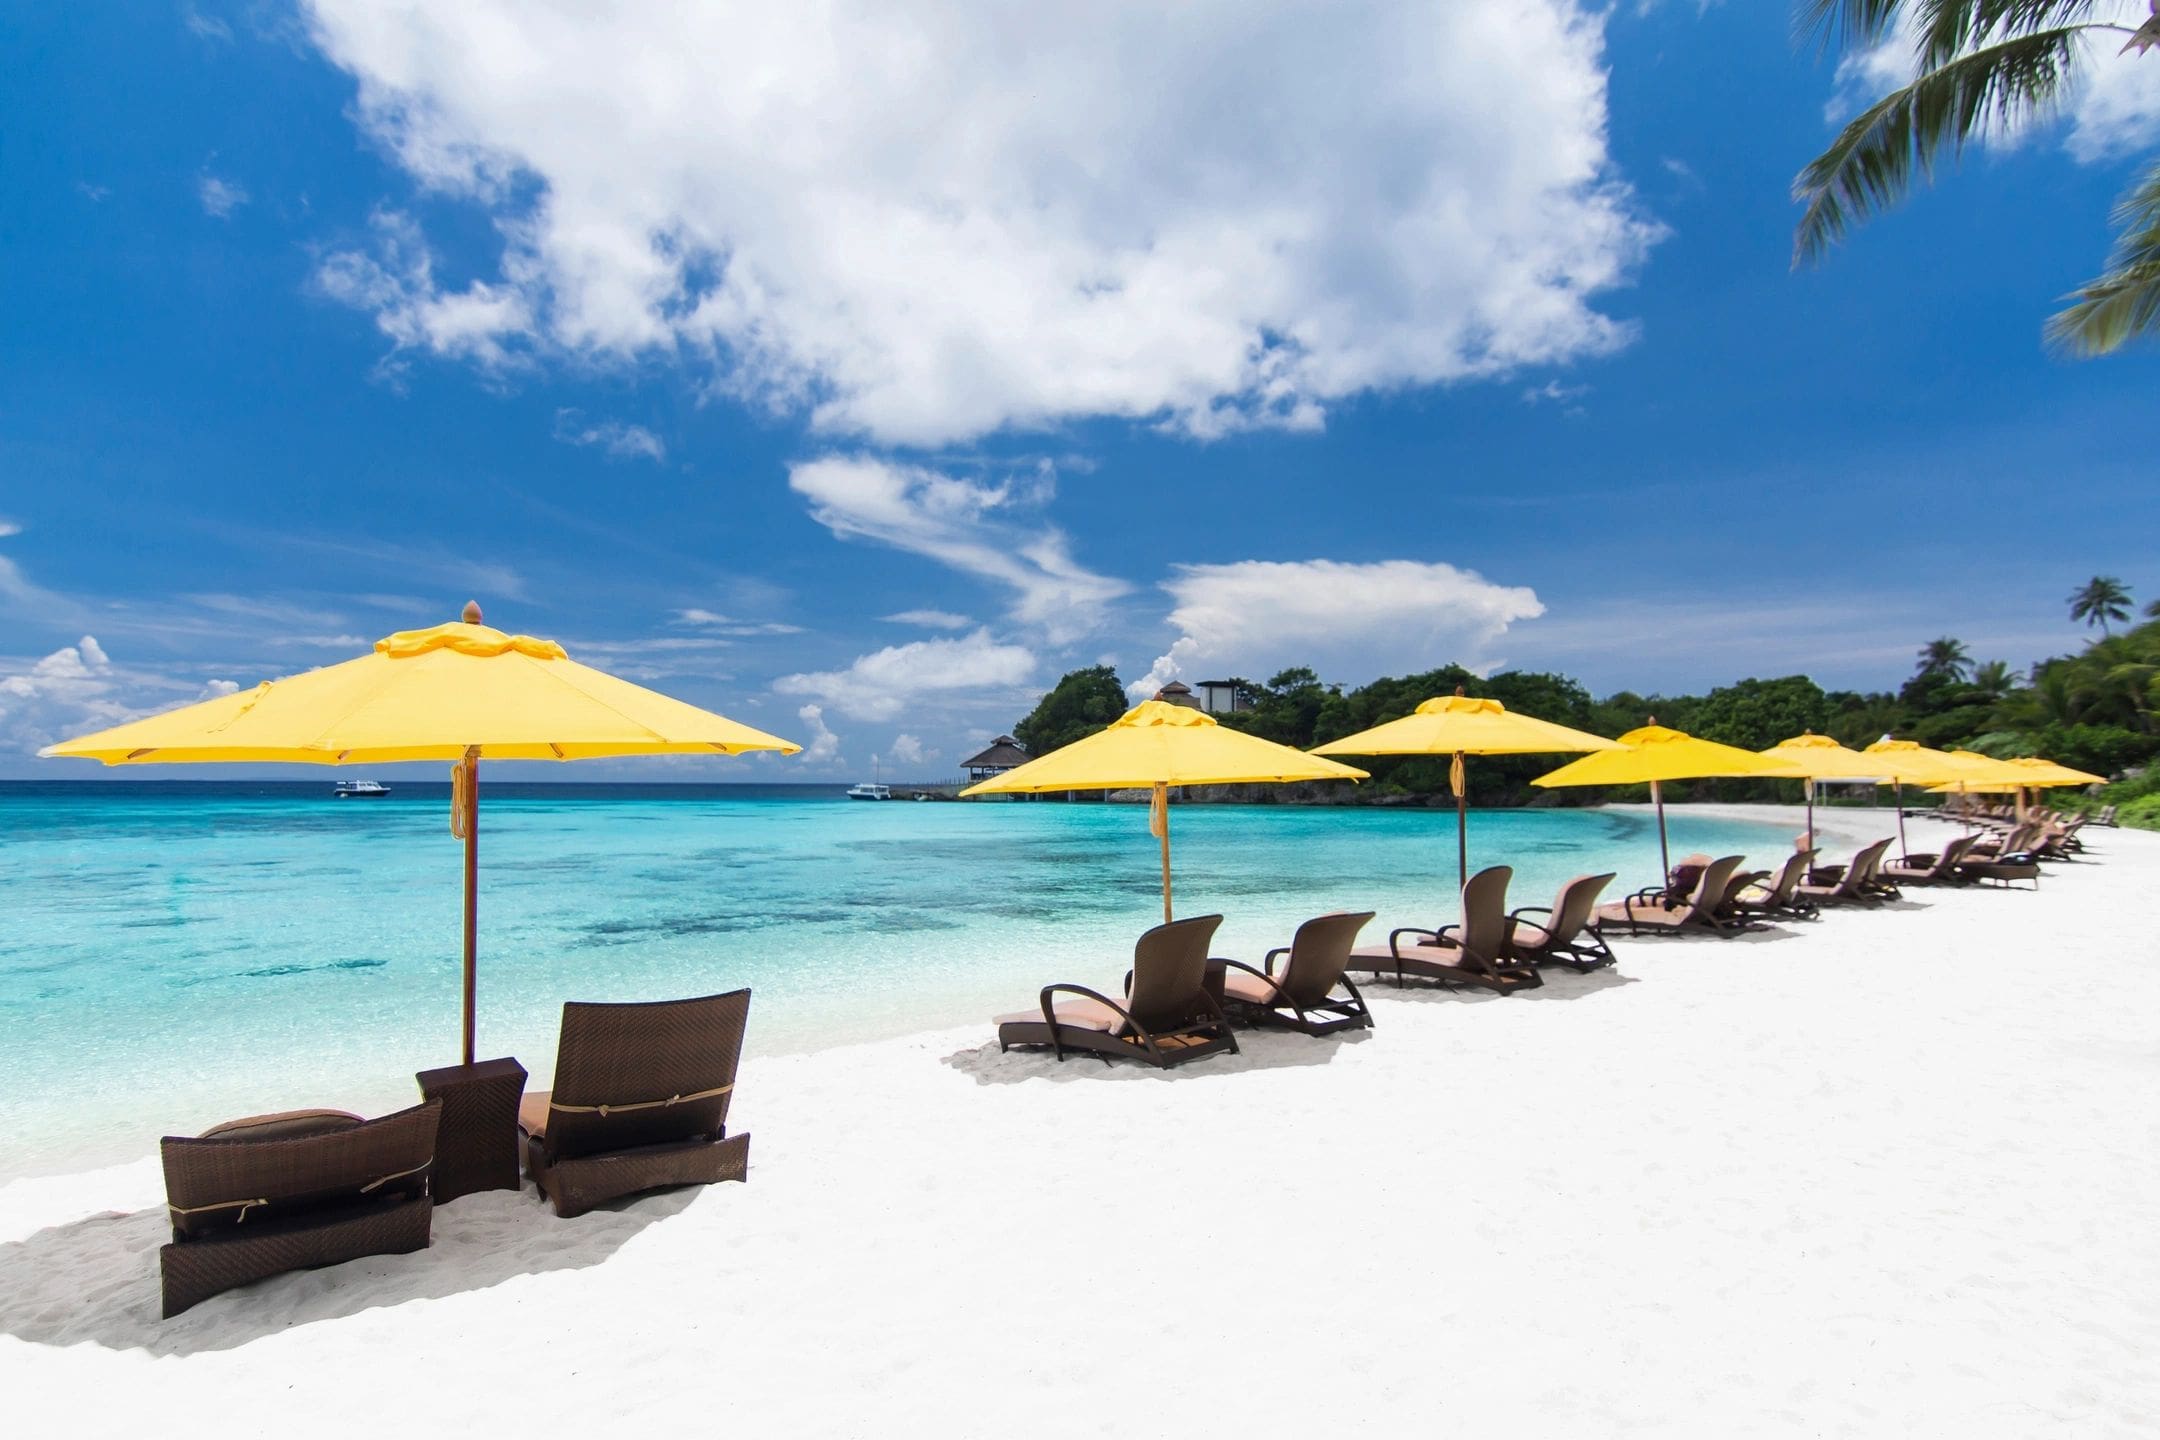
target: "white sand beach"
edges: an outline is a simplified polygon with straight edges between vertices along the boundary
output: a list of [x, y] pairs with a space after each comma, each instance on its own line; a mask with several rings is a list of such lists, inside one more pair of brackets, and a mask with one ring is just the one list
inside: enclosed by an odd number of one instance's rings
[[[873, 1436], [1107, 1433], [1838, 1436], [2144, 1436], [2160, 1425], [2160, 1168], [2152, 1099], [2160, 1085], [2160, 835], [2106, 830], [2034, 891], [1914, 890], [1905, 901], [1735, 940], [1617, 940], [1619, 967], [1510, 998], [1371, 987], [1377, 1029], [1349, 1039], [1250, 1033], [1243, 1051], [1168, 1074], [998, 1050], [989, 1024], [745, 1065], [732, 1118], [754, 1136], [750, 1183], [654, 1195], [566, 1222], [525, 1192], [467, 1196], [437, 1212], [431, 1250], [274, 1279], [159, 1320], [156, 1250], [168, 1235], [156, 1160], [0, 1188], [0, 1386], [12, 1434], [89, 1436], [546, 1432]], [[1885, 833], [1885, 814], [1822, 811], [1825, 850]], [[1095, 972], [1041, 978], [1113, 982], [1125, 958], [1106, 954]], [[1370, 931], [1451, 917], [1382, 914]], [[1916, 820], [1916, 849], [1951, 832]]]

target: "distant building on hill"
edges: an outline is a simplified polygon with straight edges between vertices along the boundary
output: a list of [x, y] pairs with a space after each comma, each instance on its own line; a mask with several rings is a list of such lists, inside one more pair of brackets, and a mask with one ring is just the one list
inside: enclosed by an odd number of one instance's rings
[[1252, 693], [1242, 684], [1233, 680], [1199, 681], [1197, 693], [1199, 708], [1210, 714], [1219, 714], [1250, 711], [1254, 704]]
[[1203, 707], [1191, 688], [1179, 681], [1173, 680], [1161, 687], [1153, 698], [1160, 701], [1189, 708], [1201, 709]]
[[962, 762], [962, 768], [967, 772], [970, 783], [978, 783], [1009, 771], [1028, 761], [1030, 757], [1011, 735], [1000, 735], [986, 749]]

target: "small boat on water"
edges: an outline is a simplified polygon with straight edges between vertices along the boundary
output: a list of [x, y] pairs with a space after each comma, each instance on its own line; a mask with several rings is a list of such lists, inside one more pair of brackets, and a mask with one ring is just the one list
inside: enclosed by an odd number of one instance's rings
[[348, 780], [337, 782], [334, 788], [335, 797], [340, 799], [357, 798], [385, 798], [390, 792], [389, 787], [375, 780]]
[[870, 782], [860, 782], [846, 790], [846, 798], [853, 800], [876, 801], [886, 801], [893, 799], [890, 787], [882, 784]]

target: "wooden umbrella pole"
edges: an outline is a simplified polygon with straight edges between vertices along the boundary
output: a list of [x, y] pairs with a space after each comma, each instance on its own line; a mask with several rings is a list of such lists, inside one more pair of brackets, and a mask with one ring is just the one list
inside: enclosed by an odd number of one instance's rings
[[1169, 807], [1166, 784], [1159, 783], [1155, 786], [1157, 802], [1161, 807], [1162, 825], [1160, 842], [1164, 924], [1172, 923], [1172, 888]]
[[1902, 778], [1897, 778], [1893, 780], [1894, 792], [1894, 803], [1897, 813], [1899, 845], [1901, 857], [1910, 854], [1905, 832], [1905, 821], [1902, 802]]
[[1812, 851], [1815, 847], [1813, 817], [1815, 794], [1815, 780], [1804, 778], [1803, 783], [1807, 804], [1807, 831], [1806, 848]]
[[476, 1046], [477, 903], [478, 867], [478, 746], [467, 750], [461, 783], [464, 787], [464, 853], [465, 869], [463, 1009], [463, 1063], [468, 1066], [475, 1064]]
[[1660, 783], [1654, 779], [1650, 784], [1658, 825], [1660, 840], [1661, 863], [1666, 884], [1670, 887], [1672, 875]]
[[1467, 837], [1466, 786], [1462, 778], [1464, 762], [1463, 752], [1457, 751], [1454, 756], [1451, 768], [1451, 782], [1454, 789], [1458, 812], [1458, 855], [1459, 889], [1467, 885]]

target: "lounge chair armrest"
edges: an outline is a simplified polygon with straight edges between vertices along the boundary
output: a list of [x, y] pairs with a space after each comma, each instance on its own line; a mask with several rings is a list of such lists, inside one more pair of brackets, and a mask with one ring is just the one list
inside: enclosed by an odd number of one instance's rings
[[1145, 1039], [1151, 1039], [1146, 1030], [1122, 1004], [1087, 987], [1071, 984], [1058, 983], [1044, 986], [1039, 997], [1045, 1023], [1054, 1029], [1057, 1023], [1052, 998], [1054, 993], [1071, 993], [1103, 1004], [1118, 1014], [1131, 1031]]
[[1225, 958], [1219, 961], [1223, 965], [1243, 971], [1267, 982], [1276, 995], [1281, 996], [1281, 988], [1272, 974], [1240, 961]]
[[1270, 949], [1263, 958], [1263, 978], [1272, 978], [1277, 957], [1289, 955], [1292, 947], [1284, 946]]
[[1526, 906], [1510, 911], [1507, 918], [1512, 922], [1526, 916], [1537, 915], [1549, 915], [1553, 913], [1552, 907], [1540, 906]]
[[1413, 927], [1404, 927], [1393, 930], [1390, 934], [1389, 941], [1390, 948], [1399, 958], [1401, 951], [1400, 938], [1406, 935], [1422, 935], [1438, 939], [1438, 932], [1428, 929]]

